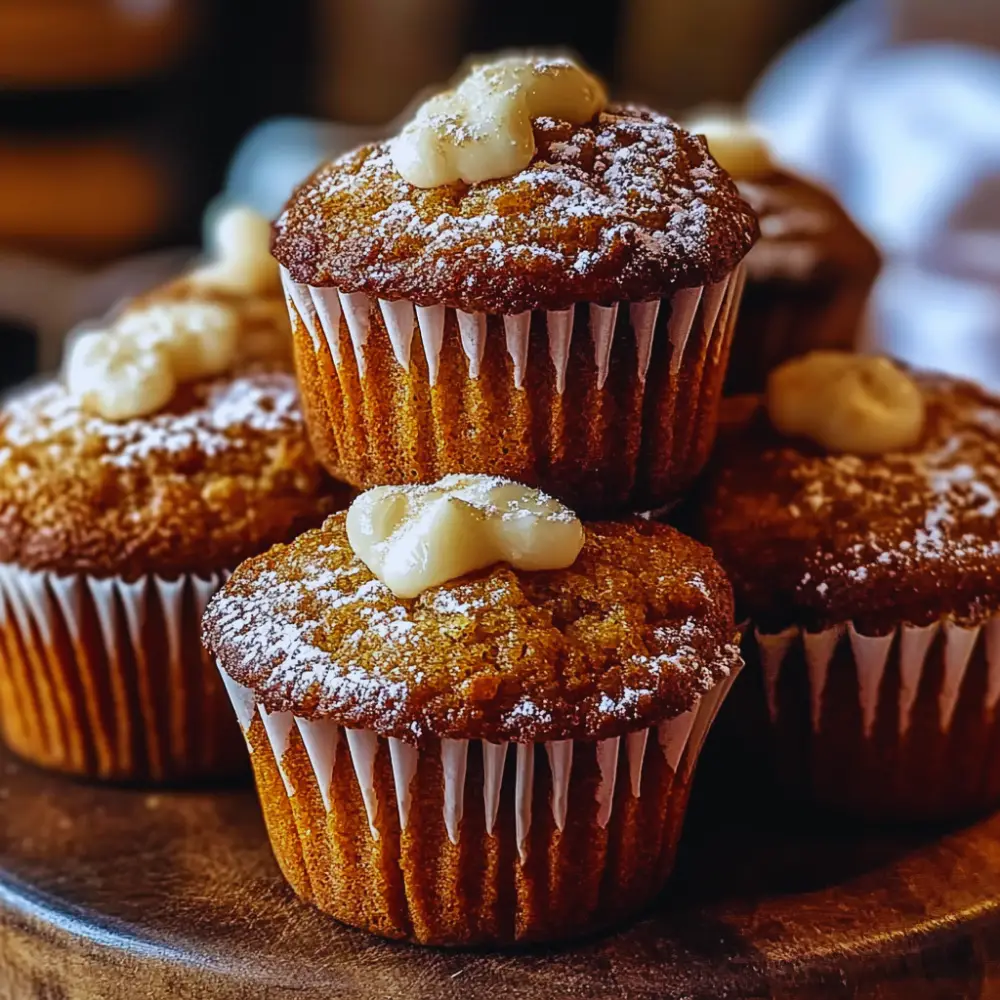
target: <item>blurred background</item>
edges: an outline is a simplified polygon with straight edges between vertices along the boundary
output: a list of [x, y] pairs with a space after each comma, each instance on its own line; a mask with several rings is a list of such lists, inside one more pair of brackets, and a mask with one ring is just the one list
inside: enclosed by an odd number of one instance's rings
[[707, 103], [745, 104], [787, 164], [833, 189], [887, 258], [864, 333], [868, 343], [934, 367], [969, 373], [1000, 386], [1000, 0], [608, 0], [587, 5], [571, 0], [304, 0], [251, 4], [236, 0], [0, 0], [0, 387], [58, 363], [61, 339], [68, 328], [179, 269], [200, 244], [205, 208], [220, 198], [247, 201], [273, 216], [291, 188], [321, 159], [391, 128], [419, 90], [447, 79], [467, 54], [524, 45], [569, 47], [610, 82], [613, 94], [677, 112]]

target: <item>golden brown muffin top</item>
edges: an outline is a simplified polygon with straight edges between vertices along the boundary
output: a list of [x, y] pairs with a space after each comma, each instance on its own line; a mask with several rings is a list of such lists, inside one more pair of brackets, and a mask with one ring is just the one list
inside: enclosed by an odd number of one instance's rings
[[203, 623], [204, 641], [226, 671], [270, 711], [289, 710], [302, 718], [325, 719], [417, 743], [428, 737], [529, 741], [570, 738], [604, 738], [639, 729], [680, 714], [733, 668], [736, 658], [731, 588], [707, 549], [668, 526], [642, 520], [587, 524], [585, 545], [572, 568], [529, 573], [501, 564], [428, 590], [412, 601], [395, 597], [354, 554], [347, 539], [344, 514], [336, 514], [321, 527], [244, 563], [210, 604]]
[[690, 287], [721, 279], [746, 255], [757, 235], [757, 221], [728, 176], [708, 154], [705, 143], [666, 117], [636, 106], [613, 105], [584, 127], [540, 117], [534, 121], [537, 152], [529, 167], [513, 176], [471, 185], [461, 183], [426, 189], [412, 187], [395, 171], [387, 142], [365, 146], [319, 168], [295, 193], [276, 224], [272, 252], [298, 282], [425, 304], [440, 303], [470, 311], [514, 313], [529, 309], [562, 309], [578, 302], [635, 301], [661, 297], [677, 286]]
[[743, 428], [726, 433], [711, 468], [699, 517], [705, 538], [732, 579], [740, 613], [749, 616], [763, 631], [775, 632], [795, 623], [813, 632], [851, 619], [864, 634], [883, 634], [901, 622], [924, 626], [946, 615], [975, 623], [1000, 610], [1000, 399], [967, 382], [928, 373], [911, 373], [925, 394], [927, 414], [922, 443], [913, 450], [873, 457], [825, 454], [812, 445], [778, 437], [760, 408]]
[[746, 261], [750, 280], [763, 281], [812, 282], [853, 280], [872, 282], [880, 269], [880, 256], [872, 242], [860, 229], [833, 195], [809, 181], [776, 168], [773, 172], [759, 178], [738, 181], [739, 191], [759, 217], [761, 238]]
[[332, 484], [317, 464], [307, 439], [294, 376], [280, 371], [255, 370], [182, 386], [167, 409], [149, 417], [114, 423], [89, 415], [58, 381], [48, 382], [14, 396], [0, 411], [0, 561], [36, 570], [136, 577], [152, 572], [167, 576], [232, 568], [243, 559], [320, 522], [325, 515], [348, 501], [347, 489]]

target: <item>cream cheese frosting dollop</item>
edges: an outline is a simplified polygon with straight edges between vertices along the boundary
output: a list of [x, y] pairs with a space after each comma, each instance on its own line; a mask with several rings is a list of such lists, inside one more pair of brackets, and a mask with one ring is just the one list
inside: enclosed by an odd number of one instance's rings
[[345, 519], [348, 539], [357, 556], [397, 597], [413, 598], [430, 588], [503, 561], [520, 570], [550, 570], [566, 568], [575, 561], [584, 543], [583, 525], [572, 511], [541, 491], [496, 476], [457, 474], [446, 476], [433, 485], [382, 486], [361, 493], [352, 504]]
[[230, 293], [247, 295], [277, 293], [280, 288], [280, 273], [277, 263], [270, 255], [271, 226], [268, 219], [246, 206], [236, 205], [222, 211], [214, 223], [211, 241], [212, 260], [190, 273], [191, 280], [198, 284]]
[[65, 379], [70, 392], [85, 410], [110, 421], [123, 421], [150, 414], [165, 406], [174, 395], [177, 385], [169, 358], [162, 349], [141, 345], [131, 338], [115, 336], [105, 329], [84, 332], [75, 338], [65, 363]]
[[474, 66], [457, 87], [427, 100], [391, 144], [391, 156], [397, 172], [414, 187], [429, 188], [461, 181], [471, 183], [512, 176], [529, 165], [536, 149], [531, 119], [546, 116], [581, 125], [594, 117], [608, 102], [602, 83], [567, 57], [512, 56]]
[[179, 384], [223, 373], [235, 363], [238, 347], [238, 320], [232, 309], [222, 304], [207, 302], [164, 302], [127, 312], [109, 328], [86, 332], [70, 341], [63, 372], [68, 390], [90, 412], [110, 421], [123, 421], [152, 414], [168, 404]]
[[888, 358], [833, 351], [815, 351], [777, 367], [769, 376], [767, 390], [767, 409], [772, 424], [781, 433], [810, 439], [829, 451], [868, 455], [877, 455], [913, 447], [921, 440], [925, 419], [925, 405], [922, 392], [914, 380]]
[[763, 133], [747, 120], [733, 115], [711, 114], [684, 122], [684, 126], [692, 133], [703, 136], [707, 142], [711, 155], [728, 173], [738, 180], [754, 180], [772, 173], [775, 167], [772, 151]]

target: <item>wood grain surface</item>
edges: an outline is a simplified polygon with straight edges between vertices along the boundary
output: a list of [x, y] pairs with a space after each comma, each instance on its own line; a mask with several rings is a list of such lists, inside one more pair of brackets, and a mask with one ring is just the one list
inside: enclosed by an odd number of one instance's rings
[[444, 951], [389, 944], [339, 925], [294, 899], [271, 858], [252, 790], [155, 793], [75, 784], [0, 756], [0, 997], [23, 1000], [137, 1000], [141, 998], [434, 1000], [652, 1000], [656, 998], [857, 998], [921, 1000], [1000, 996], [1000, 816], [955, 832], [851, 832], [818, 817], [792, 819], [758, 796], [726, 796], [727, 808], [702, 801], [688, 828], [681, 865], [669, 900], [644, 919], [616, 934], [556, 950], [496, 953]]

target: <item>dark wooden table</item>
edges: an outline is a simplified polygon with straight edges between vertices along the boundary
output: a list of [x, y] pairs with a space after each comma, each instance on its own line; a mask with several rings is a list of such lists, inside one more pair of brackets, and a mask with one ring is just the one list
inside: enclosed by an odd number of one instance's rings
[[272, 860], [252, 791], [149, 792], [92, 787], [48, 776], [4, 756], [0, 758], [0, 997], [16, 1000], [138, 1000], [142, 998], [273, 998], [377, 1000], [497, 1000], [652, 1000], [656, 998], [930, 998], [1000, 997], [1000, 816], [956, 832], [868, 833], [863, 837], [816, 817], [794, 821], [759, 801], [728, 799], [729, 810], [696, 808], [670, 903], [618, 934], [555, 950], [499, 953], [444, 951], [389, 944], [339, 925], [293, 898]]

